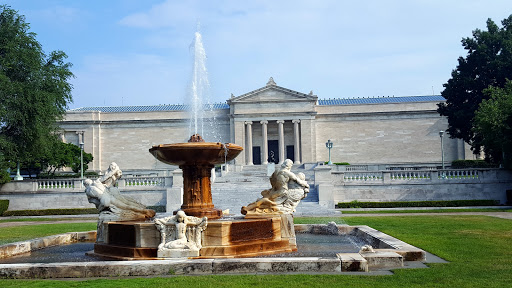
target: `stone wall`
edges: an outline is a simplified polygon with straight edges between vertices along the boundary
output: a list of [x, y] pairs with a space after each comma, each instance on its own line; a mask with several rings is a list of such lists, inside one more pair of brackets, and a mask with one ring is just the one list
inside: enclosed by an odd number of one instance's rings
[[[10, 182], [5, 184], [0, 187], [0, 199], [9, 199], [9, 210], [31, 210], [54, 209], [77, 208], [94, 208], [95, 206], [89, 203], [83, 186], [81, 180], [77, 179], [47, 180], [27, 180]], [[133, 198], [146, 206], [166, 206], [179, 207], [182, 203], [167, 203], [168, 194], [175, 198], [172, 189], [174, 177], [135, 177], [118, 180], [118, 185], [122, 194]], [[183, 178], [176, 177], [178, 181]], [[181, 175], [181, 171], [176, 172]]]
[[437, 170], [386, 171], [375, 171], [331, 172], [330, 167], [325, 165], [315, 168], [315, 183], [319, 191], [319, 201], [321, 205], [333, 208], [336, 203], [341, 202], [362, 201], [366, 202], [409, 201], [454, 200], [488, 199], [493, 200], [499, 200], [501, 204], [505, 204], [507, 200], [506, 190], [512, 190], [512, 172], [498, 169]]
[[[319, 106], [315, 121], [316, 133], [316, 149], [317, 161], [328, 161], [328, 151], [325, 146], [325, 142], [329, 139], [335, 143], [331, 151], [332, 162], [348, 162], [352, 164], [389, 163], [441, 163], [441, 147], [439, 131], [447, 129], [447, 120], [436, 112], [436, 103], [420, 103], [403, 103], [372, 105], [355, 105]], [[459, 139], [452, 139], [446, 134], [444, 138], [445, 164], [460, 158], [473, 159], [473, 155], [466, 144], [462, 146]]]
[[[76, 133], [84, 130], [84, 151], [93, 154], [94, 160], [89, 166], [89, 170], [96, 171], [104, 171], [111, 162], [116, 162], [124, 171], [139, 170], [173, 170], [175, 167], [157, 161], [148, 151], [153, 145], [172, 143], [187, 142], [191, 135], [189, 131], [189, 119], [188, 114], [182, 111], [163, 111], [141, 112], [109, 113], [95, 111], [97, 112], [68, 112], [65, 119], [60, 125], [64, 132], [64, 141], [78, 145], [80, 140]], [[218, 123], [217, 130], [218, 136], [212, 141], [229, 142], [230, 134], [229, 120], [227, 116], [227, 109], [211, 112], [211, 117], [215, 117]]]

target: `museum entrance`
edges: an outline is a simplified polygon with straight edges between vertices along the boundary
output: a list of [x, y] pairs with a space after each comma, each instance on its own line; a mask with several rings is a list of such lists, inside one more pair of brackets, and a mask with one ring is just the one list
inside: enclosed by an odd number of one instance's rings
[[262, 161], [261, 160], [261, 150], [260, 146], [253, 146], [253, 150], [252, 148], [253, 154], [253, 164], [256, 165], [261, 165]]
[[279, 159], [278, 140], [268, 140], [268, 162], [271, 163], [279, 163]]

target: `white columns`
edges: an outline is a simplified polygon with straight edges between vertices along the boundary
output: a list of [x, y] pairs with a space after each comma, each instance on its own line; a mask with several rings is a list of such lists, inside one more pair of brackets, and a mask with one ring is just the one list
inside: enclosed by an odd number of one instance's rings
[[249, 121], [245, 122], [247, 128], [246, 132], [247, 154], [247, 160], [246, 164], [249, 165], [253, 165], [253, 152], [252, 145], [253, 147], [252, 140], [252, 121]]
[[300, 120], [292, 120], [292, 122], [294, 125], [294, 163], [296, 164], [300, 164], [300, 148], [299, 144], [300, 142], [299, 130], [299, 126]]
[[284, 133], [284, 120], [279, 120], [277, 121], [278, 125], [278, 131], [279, 139], [278, 143], [279, 151], [279, 164], [283, 163], [285, 159], [285, 152]]
[[261, 154], [262, 164], [268, 164], [268, 148], [267, 127], [268, 121], [264, 120], [260, 121], [260, 122], [262, 125], [262, 145]]

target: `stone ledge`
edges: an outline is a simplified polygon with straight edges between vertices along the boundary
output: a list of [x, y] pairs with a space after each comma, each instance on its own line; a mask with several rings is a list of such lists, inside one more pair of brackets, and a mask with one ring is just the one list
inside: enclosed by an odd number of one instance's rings
[[394, 268], [403, 267], [403, 257], [395, 252], [387, 252], [375, 251], [377, 252], [360, 253], [363, 258], [367, 261], [369, 269], [388, 268]]
[[337, 253], [337, 257], [340, 259], [341, 263], [341, 271], [345, 272], [348, 271], [359, 271], [368, 272], [368, 263], [366, 259], [361, 256], [361, 254], [357, 253]]
[[79, 242], [92, 242], [96, 240], [96, 231], [89, 231], [87, 232], [71, 232], [62, 234], [54, 235], [23, 241], [16, 242], [7, 244], [0, 246], [0, 259], [14, 256], [20, 254], [31, 252], [31, 251], [53, 246], [61, 245]]

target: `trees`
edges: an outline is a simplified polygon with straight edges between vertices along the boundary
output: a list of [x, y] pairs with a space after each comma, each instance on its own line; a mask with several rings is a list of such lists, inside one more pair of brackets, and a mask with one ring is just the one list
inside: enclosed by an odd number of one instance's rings
[[65, 62], [66, 54], [61, 51], [55, 51], [45, 54], [40, 44], [36, 39], [36, 34], [29, 31], [29, 24], [25, 22], [24, 16], [18, 15], [16, 11], [5, 5], [0, 5], [0, 151], [9, 162], [28, 162], [44, 158], [49, 158], [52, 149], [59, 141], [57, 134], [59, 128], [56, 122], [64, 117], [68, 102], [72, 101], [71, 91], [73, 86], [67, 81], [74, 76], [70, 70], [71, 64]]
[[444, 84], [445, 90], [441, 93], [447, 102], [438, 104], [438, 112], [443, 116], [447, 116], [449, 126], [447, 130], [451, 138], [461, 138], [471, 145], [474, 152], [479, 152], [483, 143], [476, 138], [475, 132], [472, 128], [474, 115], [482, 101], [490, 96], [482, 91], [490, 86], [497, 87], [504, 87], [506, 79], [512, 79], [512, 15], [511, 15], [502, 21], [503, 27], [499, 28], [491, 19], [487, 19], [487, 31], [475, 30], [472, 37], [462, 39], [462, 44], [467, 53], [466, 57], [459, 57], [457, 67], [452, 71], [450, 80]]
[[504, 88], [494, 87], [490, 87], [484, 90], [484, 94], [490, 99], [485, 99], [480, 103], [479, 108], [475, 114], [473, 125], [473, 130], [475, 137], [475, 143], [483, 147], [486, 155], [492, 162], [498, 163], [503, 161], [506, 167], [510, 168], [512, 164], [511, 162], [512, 158], [512, 81], [508, 80]]

